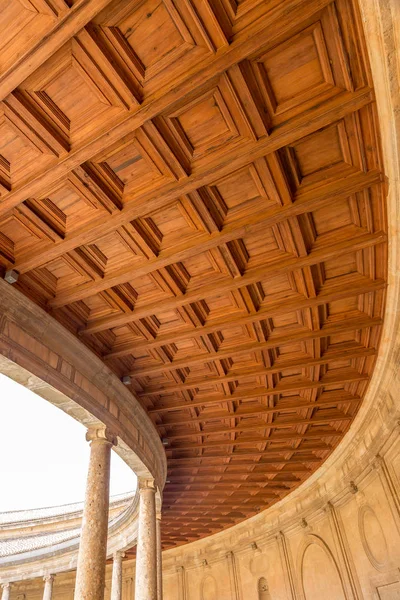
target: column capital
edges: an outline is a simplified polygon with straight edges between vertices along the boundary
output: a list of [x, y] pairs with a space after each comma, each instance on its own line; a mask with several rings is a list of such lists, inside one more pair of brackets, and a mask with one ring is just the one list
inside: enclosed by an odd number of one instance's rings
[[49, 575], [45, 575], [43, 578], [43, 581], [46, 582], [50, 582], [52, 583], [54, 581], [55, 577], [54, 575], [50, 574]]
[[89, 442], [94, 442], [107, 443], [116, 446], [117, 444], [117, 438], [108, 428], [99, 426], [100, 427], [90, 427], [86, 434], [86, 440]]
[[335, 509], [334, 505], [333, 504], [331, 500], [327, 501], [323, 508], [323, 511], [327, 513], [330, 513], [334, 511]]
[[113, 553], [113, 560], [116, 560], [125, 558], [126, 554], [124, 551], [118, 550]]
[[7, 589], [11, 588], [11, 583], [8, 582], [6, 583], [1, 584], [1, 588], [3, 589]]
[[138, 483], [139, 485], [139, 491], [140, 493], [147, 490], [149, 491], [156, 492], [156, 485], [154, 480], [152, 479], [139, 479]]

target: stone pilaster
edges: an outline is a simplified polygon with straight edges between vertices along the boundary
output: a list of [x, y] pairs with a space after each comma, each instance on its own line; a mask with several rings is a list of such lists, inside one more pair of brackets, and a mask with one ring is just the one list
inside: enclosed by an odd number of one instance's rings
[[111, 600], [121, 600], [122, 596], [122, 560], [125, 556], [124, 552], [118, 551], [113, 554], [112, 586], [111, 589]]
[[186, 574], [184, 566], [179, 566], [177, 569], [178, 576], [179, 580], [179, 600], [188, 600], [187, 597], [186, 575]]
[[162, 575], [162, 555], [161, 532], [161, 515], [157, 513], [156, 522], [156, 527], [157, 549], [157, 600], [163, 600]]
[[157, 545], [156, 522], [156, 507], [155, 498], [156, 488], [153, 480], [139, 481], [140, 504], [139, 505], [139, 520], [136, 562], [135, 593], [135, 600], [157, 600]]
[[241, 595], [240, 591], [241, 591], [239, 580], [238, 572], [236, 563], [236, 559], [234, 554], [231, 550], [226, 556], [228, 561], [230, 577], [231, 581], [231, 585], [233, 592], [233, 598], [236, 600], [241, 600]]
[[74, 600], [99, 600], [104, 598], [105, 578], [105, 568], [108, 526], [109, 501], [110, 460], [112, 446], [116, 444], [115, 439], [106, 428], [89, 429], [86, 437], [91, 443], [91, 450], [82, 523], [82, 528], [78, 558]]
[[277, 542], [282, 563], [283, 571], [285, 575], [285, 582], [287, 590], [288, 597], [292, 600], [297, 600], [298, 597], [296, 589], [294, 570], [290, 554], [285, 535], [281, 530], [276, 537]]
[[337, 544], [341, 563], [342, 563], [342, 571], [345, 575], [344, 579], [346, 584], [350, 589], [351, 597], [355, 600], [360, 600], [362, 597], [362, 592], [360, 588], [355, 567], [354, 567], [344, 528], [339, 513], [331, 502], [328, 502], [324, 510], [330, 521], [334, 538]]
[[44, 587], [43, 600], [52, 600], [53, 584], [54, 580], [54, 576], [52, 575], [48, 575], [43, 578], [44, 580]]

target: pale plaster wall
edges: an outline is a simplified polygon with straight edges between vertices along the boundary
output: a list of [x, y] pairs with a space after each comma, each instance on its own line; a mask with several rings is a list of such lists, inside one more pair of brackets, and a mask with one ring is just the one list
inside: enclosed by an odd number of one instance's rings
[[[230, 529], [200, 541], [164, 552], [164, 600], [393, 600], [400, 599], [400, 271], [399, 205], [400, 201], [400, 98], [399, 89], [400, 67], [400, 0], [360, 0], [377, 97], [385, 161], [389, 184], [388, 204], [390, 243], [388, 299], [384, 333], [377, 366], [363, 406], [348, 435], [323, 467], [291, 495], [270, 509]], [[39, 579], [14, 586], [10, 600], [35, 600], [42, 597], [43, 584]], [[72, 572], [57, 576], [54, 591], [54, 600], [73, 600], [74, 572]], [[124, 562], [123, 600], [133, 600], [134, 563]], [[105, 599], [109, 599], [110, 569], [108, 565], [108, 581]]]

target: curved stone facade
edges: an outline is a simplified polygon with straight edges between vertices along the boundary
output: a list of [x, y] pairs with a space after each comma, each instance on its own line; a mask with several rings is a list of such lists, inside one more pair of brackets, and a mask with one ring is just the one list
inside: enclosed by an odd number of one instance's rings
[[[1, 513], [0, 518], [0, 581], [14, 582], [30, 580], [42, 574], [59, 574], [76, 568], [81, 532], [83, 503], [45, 509], [21, 511], [17, 513]], [[110, 498], [107, 555], [111, 556], [121, 549], [133, 547], [137, 542], [139, 496], [133, 492]]]
[[0, 371], [31, 389], [89, 427], [101, 422], [119, 437], [116, 450], [139, 477], [154, 478], [159, 488], [163, 489], [166, 476], [166, 462], [164, 449], [152, 422], [138, 401], [133, 401], [132, 396], [114, 374], [87, 348], [54, 319], [20, 294], [4, 281], [0, 279], [0, 304], [2, 308], [0, 323]]
[[[27, 563], [34, 552], [40, 551], [45, 555], [54, 556], [57, 552], [55, 547], [63, 542], [70, 541], [71, 548], [76, 548], [78, 544], [82, 518], [83, 502], [61, 506], [2, 513], [0, 515], [0, 567], [5, 565], [9, 560], [18, 562], [18, 558]], [[136, 508], [136, 501], [135, 494], [131, 492], [111, 498], [109, 519], [111, 532], [126, 521], [126, 517]]]

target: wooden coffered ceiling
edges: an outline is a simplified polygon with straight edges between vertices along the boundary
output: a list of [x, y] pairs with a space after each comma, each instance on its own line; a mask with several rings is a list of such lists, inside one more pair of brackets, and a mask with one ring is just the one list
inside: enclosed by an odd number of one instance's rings
[[356, 2], [345, 0], [0, 0], [0, 93], [0, 258], [3, 272], [11, 267], [21, 274], [16, 286], [90, 346], [120, 376], [131, 375], [131, 389], [148, 411], [166, 445], [169, 473], [164, 493], [163, 542], [165, 548], [203, 537], [257, 513], [285, 496], [318, 468], [347, 432], [360, 405], [374, 367], [383, 317], [386, 274], [386, 243], [385, 188], [373, 87]]

